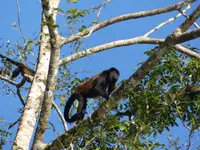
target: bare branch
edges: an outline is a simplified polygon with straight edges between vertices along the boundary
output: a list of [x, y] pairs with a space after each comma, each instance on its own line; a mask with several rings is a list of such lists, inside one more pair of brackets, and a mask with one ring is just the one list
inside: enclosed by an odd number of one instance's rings
[[200, 59], [200, 54], [189, 49], [185, 47], [178, 44], [174, 46], [176, 47], [175, 48], [180, 52], [193, 57]]
[[191, 131], [192, 129], [186, 125], [185, 124], [182, 118], [182, 116], [180, 112], [176, 106], [176, 110], [178, 114], [179, 118], [180, 119], [182, 124], [187, 130]]
[[193, 12], [186, 20], [186, 21], [181, 24], [174, 32], [173, 34], [176, 36], [179, 35], [184, 32], [187, 31], [188, 28], [199, 18], [200, 14], [200, 4]]
[[97, 46], [93, 48], [90, 48], [86, 50], [79, 52], [76, 53], [63, 59], [61, 59], [59, 65], [65, 64], [74, 60], [78, 58], [85, 57], [83, 56], [88, 56], [90, 54], [96, 53], [101, 51], [110, 49], [123, 46], [129, 46], [129, 45], [146, 43], [151, 44], [158, 44], [163, 42], [163, 40], [154, 38], [142, 37], [135, 37], [137, 38], [133, 38], [125, 40], [120, 40], [112, 42]]
[[194, 132], [193, 130], [190, 130], [188, 141], [188, 143], [187, 150], [191, 150], [190, 149], [192, 145], [192, 141], [191, 143], [192, 136]]
[[[160, 44], [164, 42], [164, 40], [162, 39], [150, 38], [142, 36], [141, 37], [131, 38], [132, 39], [114, 41], [112, 42], [97, 46], [93, 48], [90, 48], [86, 50], [79, 52], [78, 52], [60, 60], [59, 65], [62, 65], [70, 62], [82, 57], [87, 56], [91, 54], [96, 53], [114, 48], [123, 46], [127, 46], [135, 44]], [[184, 42], [199, 37], [200, 31], [199, 27], [198, 29], [187, 32], [178, 36], [176, 36], [174, 40], [171, 40], [172, 44], [174, 44]], [[198, 58], [200, 58], [200, 54], [190, 50], [180, 45], [175, 45], [175, 48], [179, 51], [188, 55]]]
[[66, 133], [68, 130], [68, 128], [65, 120], [62, 114], [62, 113], [59, 108], [53, 100], [52, 102], [52, 106], [54, 107], [58, 114], [61, 119], [62, 122], [64, 127]]
[[10, 124], [8, 128], [9, 129], [10, 129], [18, 123], [21, 118], [22, 117], [18, 118], [15, 122]]
[[23, 105], [24, 106], [25, 106], [25, 102], [22, 96], [21, 95], [20, 89], [18, 87], [17, 90], [17, 94], [20, 100]]
[[185, 32], [182, 34], [176, 34], [178, 35], [174, 34], [173, 36], [170, 36], [168, 37], [174, 40], [170, 40], [170, 44], [174, 45], [174, 43], [181, 43], [195, 39], [199, 37], [200, 33], [200, 28], [197, 28], [197, 29], [186, 32]]
[[22, 31], [20, 21], [20, 8], [18, 0], [16, 0], [18, 11], [18, 26], [17, 26], [20, 33], [24, 41], [25, 44], [26, 40]]
[[[188, 19], [188, 17], [185, 12], [180, 9], [177, 10], [184, 16], [184, 17]], [[192, 24], [197, 28], [199, 28], [199, 25], [195, 22]]]
[[148, 11], [143, 11], [135, 13], [127, 14], [116, 17], [105, 21], [101, 23], [95, 25], [86, 29], [85, 31], [81, 32], [78, 33], [69, 37], [65, 38], [61, 38], [62, 40], [61, 45], [62, 45], [66, 44], [83, 37], [87, 35], [92, 31], [94, 32], [98, 30], [113, 24], [119, 22], [127, 20], [140, 18], [145, 17], [156, 15], [172, 11], [180, 9], [180, 8], [189, 3], [191, 3], [195, 1], [196, 0], [187, 0], [185, 1], [184, 1], [177, 3], [173, 5], [158, 9], [156, 9]]
[[100, 6], [93, 8], [94, 9], [98, 9], [97, 17], [96, 18], [96, 22], [95, 20], [96, 24], [99, 20], [100, 14], [103, 7], [104, 6], [112, 0], [107, 0], [100, 5]]
[[[148, 36], [163, 26], [174, 21], [176, 19], [181, 16], [181, 13], [180, 13], [175, 16], [176, 17], [171, 18], [164, 22], [160, 24], [145, 34], [144, 36], [148, 37]], [[182, 11], [183, 13], [186, 12], [189, 8], [190, 10], [190, 5], [189, 5]]]

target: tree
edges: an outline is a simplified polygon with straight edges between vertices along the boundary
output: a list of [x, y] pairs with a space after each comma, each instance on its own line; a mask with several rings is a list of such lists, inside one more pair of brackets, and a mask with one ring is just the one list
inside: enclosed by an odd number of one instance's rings
[[[23, 40], [22, 44], [16, 44], [16, 49], [21, 51], [10, 51], [10, 40], [5, 46], [7, 55], [0, 54], [2, 66], [0, 79], [16, 87], [17, 91], [13, 92], [13, 87], [2, 84], [4, 86], [18, 96], [24, 106], [19, 120], [19, 124], [12, 148], [13, 150], [33, 148], [34, 149], [61, 149], [66, 147], [91, 149], [98, 148], [105, 149], [109, 148], [140, 149], [152, 149], [158, 147], [166, 147], [158, 142], [151, 141], [151, 136], [156, 137], [158, 133], [162, 133], [171, 126], [178, 126], [178, 119], [190, 133], [187, 148], [188, 150], [192, 145], [191, 138], [194, 133], [199, 127], [199, 107], [198, 103], [199, 81], [198, 72], [200, 56], [196, 49], [191, 46], [182, 46], [181, 43], [197, 39], [200, 35], [200, 29], [196, 22], [200, 15], [200, 5], [193, 0], [186, 0], [161, 8], [145, 11], [120, 15], [101, 22], [99, 20], [102, 8], [111, 1], [107, 0], [100, 5], [91, 9], [78, 10], [77, 8], [69, 8], [65, 11], [58, 7], [60, 2], [59, 0], [41, 0], [42, 10], [40, 40], [26, 39], [21, 28], [19, 13], [20, 10], [18, 6], [18, 23], [13, 24], [19, 31]], [[145, 52], [149, 58], [145, 61], [140, 63], [139, 68], [127, 79], [120, 83], [118, 88], [112, 93], [109, 101], [104, 102], [87, 118], [75, 126], [68, 130], [59, 109], [54, 101], [54, 98], [65, 99], [65, 95], [71, 91], [75, 85], [82, 81], [71, 74], [68, 65], [71, 62], [94, 53], [98, 53], [107, 50], [119, 47], [133, 45], [135, 44], [153, 44], [156, 46], [150, 50]], [[87, 49], [83, 48], [83, 40], [91, 36], [97, 31], [120, 22], [124, 22], [129, 20], [149, 17], [148, 19], [156, 15], [168, 13], [168, 12], [177, 11], [177, 15], [160, 24], [142, 36], [135, 36], [129, 39], [122, 39], [90, 48]], [[52, 142], [46, 143], [44, 141], [45, 132], [48, 127], [49, 118], [52, 106], [56, 109], [65, 127], [66, 132], [58, 136]], [[172, 22], [180, 16], [184, 16], [184, 20], [175, 29], [169, 33], [165, 39], [159, 38], [151, 38], [150, 35], [157, 30], [168, 23]], [[59, 27], [56, 21], [57, 15], [66, 17], [69, 28], [72, 33], [70, 36], [64, 36], [58, 31]], [[98, 14], [89, 28], [84, 23], [76, 27], [76, 22], [81, 23], [82, 18], [96, 10]], [[38, 56], [35, 70], [28, 66], [29, 56], [35, 52], [34, 46], [39, 46]], [[74, 54], [60, 58], [62, 53], [61, 48], [67, 44], [71, 44], [75, 50]], [[21, 90], [28, 94], [25, 102], [21, 94]], [[61, 91], [65, 89], [66, 92], [63, 95], [59, 93], [55, 94], [55, 89]], [[192, 11], [188, 17], [185, 13], [190, 7], [192, 5]], [[76, 0], [72, 1], [68, 0], [69, 3], [81, 3]], [[32, 135], [34, 143], [30, 146]], [[21, 78], [17, 77], [21, 73]], [[55, 125], [51, 124], [54, 129]], [[13, 56], [12, 60], [9, 56]]]

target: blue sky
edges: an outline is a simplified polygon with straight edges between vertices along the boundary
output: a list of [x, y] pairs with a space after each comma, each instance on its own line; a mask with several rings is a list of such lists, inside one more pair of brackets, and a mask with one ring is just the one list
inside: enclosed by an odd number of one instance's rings
[[[92, 72], [80, 75], [84, 77], [93, 75], [112, 66], [118, 68], [121, 73], [119, 81], [126, 79], [134, 72], [137, 65], [139, 63], [147, 58], [143, 53], [153, 47], [154, 45], [143, 44], [117, 48], [91, 55], [90, 57], [86, 57], [70, 63], [70, 66], [74, 72], [78, 71], [89, 70]], [[84, 45], [88, 48], [113, 41], [122, 39], [126, 39], [142, 35], [144, 34], [157, 25], [176, 15], [178, 12], [172, 12], [152, 17], [143, 18], [121, 22], [105, 28], [92, 34], [89, 38], [84, 39]], [[101, 10], [100, 22], [119, 15], [163, 7], [179, 2], [179, 0], [139, 0], [141, 1], [128, 0], [124, 1], [120, 0], [113, 0]], [[25, 1], [19, 0], [20, 10], [21, 27], [26, 38], [31, 38], [36, 35], [39, 37], [41, 16], [41, 8], [39, 0], [31, 1]], [[0, 9], [0, 17], [1, 21], [0, 30], [0, 44], [5, 43], [9, 40], [14, 44], [16, 41], [21, 42], [21, 36], [18, 31], [12, 28], [13, 22], [17, 22], [17, 8], [16, 1], [6, 0], [1, 2]], [[7, 122], [13, 122], [19, 117], [18, 110], [22, 107], [17, 98], [10, 95], [6, 95], [0, 91], [1, 101], [0, 117], [4, 117]], [[78, 9], [86, 9], [100, 4], [103, 1], [89, 0], [82, 0], [76, 4], [67, 4], [66, 0], [62, 0], [59, 7], [63, 10], [69, 8], [78, 7]], [[164, 38], [180, 25], [185, 18], [181, 17], [174, 22], [163, 27], [151, 35], [150, 37], [160, 38]], [[64, 27], [67, 21], [61, 16], [58, 17], [59, 31], [66, 35], [70, 35], [68, 28]], [[62, 125], [55, 111], [52, 111], [51, 116], [52, 122], [57, 123], [57, 131], [63, 132]], [[61, 56], [66, 56], [75, 51], [69, 48], [69, 45], [62, 47]], [[91, 14], [84, 18], [84, 25], [90, 26], [95, 16]], [[172, 132], [176, 132], [179, 136], [184, 136], [188, 134], [182, 131], [182, 127], [177, 129], [173, 129]], [[52, 131], [48, 132], [48, 138], [45, 139], [46, 142], [55, 139], [56, 135]], [[200, 48], [200, 44], [199, 39], [189, 42], [192, 46]], [[10, 130], [14, 135], [16, 132], [16, 126]], [[196, 3], [192, 4], [192, 8], [200, 3], [199, 0]], [[9, 149], [11, 145], [7, 145], [4, 149]], [[198, 24], [200, 25], [200, 20], [198, 20]], [[187, 14], [191, 13], [190, 9]]]

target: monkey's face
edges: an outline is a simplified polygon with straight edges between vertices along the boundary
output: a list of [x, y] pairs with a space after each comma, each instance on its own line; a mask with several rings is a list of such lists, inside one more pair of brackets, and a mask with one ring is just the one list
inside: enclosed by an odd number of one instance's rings
[[110, 72], [110, 78], [111, 82], [113, 80], [118, 80], [119, 76], [119, 73], [115, 71], [111, 71], [113, 72]]

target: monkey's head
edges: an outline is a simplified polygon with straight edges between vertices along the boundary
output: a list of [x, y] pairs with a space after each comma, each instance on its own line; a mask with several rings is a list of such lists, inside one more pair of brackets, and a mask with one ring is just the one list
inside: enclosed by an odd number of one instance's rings
[[110, 81], [114, 81], [118, 80], [120, 73], [116, 68], [113, 67], [108, 70], [109, 74], [109, 79]]

